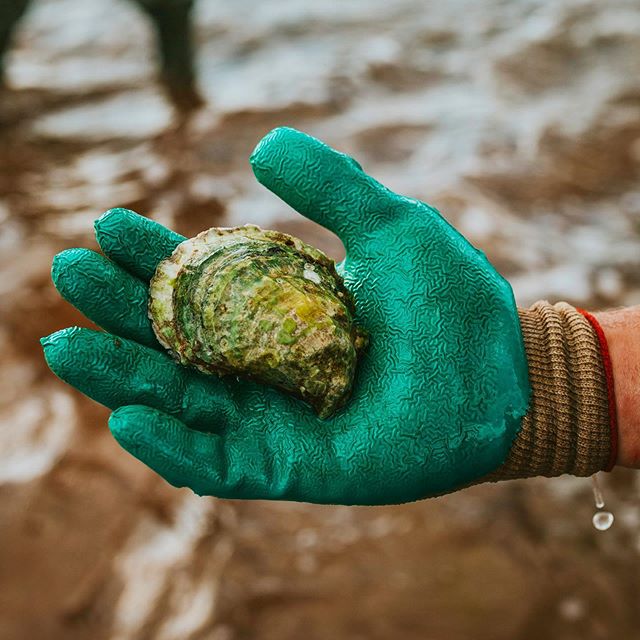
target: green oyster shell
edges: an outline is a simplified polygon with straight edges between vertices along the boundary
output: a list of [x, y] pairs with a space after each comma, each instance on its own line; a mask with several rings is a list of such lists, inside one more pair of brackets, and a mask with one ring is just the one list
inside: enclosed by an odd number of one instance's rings
[[355, 303], [336, 271], [334, 262], [323, 253], [290, 235], [247, 225], [234, 228], [212, 228], [180, 244], [169, 258], [159, 264], [150, 285], [149, 314], [157, 339], [181, 364], [194, 367], [206, 374], [236, 375], [277, 387], [309, 403], [321, 418], [329, 417], [345, 403], [350, 394], [359, 354], [366, 344], [366, 334], [354, 324]]

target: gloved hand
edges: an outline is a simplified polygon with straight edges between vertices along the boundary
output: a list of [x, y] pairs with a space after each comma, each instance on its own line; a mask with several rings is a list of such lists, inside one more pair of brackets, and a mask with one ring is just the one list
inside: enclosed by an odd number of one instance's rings
[[184, 238], [152, 221], [123, 209], [110, 210], [96, 222], [96, 238], [106, 257], [85, 249], [66, 250], [54, 258], [53, 282], [64, 297], [109, 333], [71, 327], [43, 339], [47, 363], [60, 378], [114, 411], [108, 423], [117, 442], [175, 486], [189, 486], [197, 493], [227, 498], [285, 499], [321, 503], [378, 504], [406, 502], [455, 490], [496, 469], [504, 461], [525, 414], [530, 393], [525, 352], [512, 289], [487, 260], [429, 205], [393, 193], [367, 175], [353, 159], [296, 130], [281, 127], [266, 135], [250, 157], [256, 179], [302, 214], [336, 233], [346, 246], [346, 259], [337, 266], [356, 301], [356, 321], [368, 331], [371, 341], [358, 366], [352, 397], [344, 409], [330, 419], [321, 421], [307, 405], [275, 389], [230, 377], [207, 376], [176, 364], [155, 340], [147, 314], [147, 284], [158, 262], [167, 257]]

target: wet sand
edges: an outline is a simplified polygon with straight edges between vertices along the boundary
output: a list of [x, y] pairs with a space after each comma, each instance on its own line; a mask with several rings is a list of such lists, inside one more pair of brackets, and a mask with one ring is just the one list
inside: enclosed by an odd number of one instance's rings
[[544, 297], [594, 309], [640, 303], [640, 5], [639, 1], [471, 2], [424, 3], [419, 0], [261, 3], [202, 0], [196, 13], [199, 83], [208, 105], [189, 121], [179, 121], [155, 82], [150, 27], [132, 5], [101, 0], [38, 0], [21, 28], [7, 68], [10, 88], [0, 98], [0, 639], [226, 640], [349, 639], [636, 639], [640, 631], [640, 479], [620, 469], [602, 480], [607, 504], [617, 518], [612, 530], [598, 534], [591, 525], [593, 506], [588, 479], [540, 479], [475, 487], [444, 498], [385, 508], [354, 508], [203, 499], [169, 486], [115, 445], [106, 427], [107, 411], [56, 380], [44, 364], [38, 338], [67, 325], [92, 325], [57, 295], [48, 276], [54, 253], [72, 246], [95, 247], [92, 221], [107, 208], [124, 205], [190, 236], [209, 226], [254, 223], [299, 235], [339, 260], [343, 248], [334, 236], [296, 214], [254, 181], [247, 159], [258, 140], [276, 125], [297, 127], [358, 158], [365, 170], [394, 190], [430, 202], [507, 276], [522, 307]]

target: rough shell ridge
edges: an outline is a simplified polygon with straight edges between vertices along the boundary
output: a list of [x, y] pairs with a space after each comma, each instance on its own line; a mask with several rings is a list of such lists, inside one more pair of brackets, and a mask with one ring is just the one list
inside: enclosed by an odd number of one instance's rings
[[149, 314], [157, 339], [182, 365], [195, 367], [203, 373], [240, 376], [279, 388], [311, 404], [321, 418], [327, 418], [343, 406], [350, 395], [359, 354], [366, 345], [366, 334], [354, 322], [355, 309], [353, 299], [336, 271], [334, 262], [319, 250], [290, 235], [248, 225], [234, 228], [212, 228], [180, 244], [169, 258], [159, 264], [150, 285]]

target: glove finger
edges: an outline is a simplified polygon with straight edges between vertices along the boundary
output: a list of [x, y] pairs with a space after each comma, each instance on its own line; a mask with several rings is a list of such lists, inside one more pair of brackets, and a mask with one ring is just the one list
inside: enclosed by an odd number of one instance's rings
[[[303, 449], [293, 434], [276, 446], [270, 444], [264, 432], [244, 433], [250, 426], [219, 428], [214, 431], [227, 431], [227, 436], [193, 430], [176, 418], [153, 408], [144, 406], [125, 406], [114, 412], [109, 422], [110, 429], [120, 445], [176, 487], [188, 486], [200, 495], [211, 495], [224, 498], [261, 499], [296, 499], [300, 497], [298, 483], [292, 472], [294, 453], [299, 455]], [[272, 421], [271, 429], [278, 425]]]
[[411, 201], [397, 195], [366, 174], [355, 160], [344, 154], [336, 151], [313, 137], [291, 128], [282, 127], [273, 130], [260, 141], [249, 160], [258, 181], [303, 215], [327, 228], [339, 236], [348, 250], [352, 250], [362, 243], [363, 236], [374, 231], [396, 217], [394, 213]]
[[194, 428], [208, 429], [213, 418], [217, 418], [222, 413], [229, 414], [235, 410], [222, 381], [216, 377], [201, 375], [176, 363], [165, 353], [110, 334], [82, 328], [74, 327], [59, 331], [41, 340], [47, 364], [57, 376], [94, 400], [112, 409], [131, 404], [142, 404], [157, 408], [176, 416]]
[[96, 238], [104, 254], [131, 274], [145, 282], [151, 279], [159, 262], [170, 256], [177, 245], [186, 238], [153, 221], [124, 208], [116, 208], [106, 212], [94, 223]]
[[190, 429], [177, 418], [147, 406], [124, 406], [113, 412], [109, 420], [109, 427], [115, 439], [126, 450], [156, 472], [171, 484], [177, 487], [187, 486], [200, 495], [219, 495], [226, 498], [224, 489], [227, 464], [225, 457], [223, 437], [215, 433], [206, 433]]
[[64, 298], [91, 320], [104, 329], [112, 333], [150, 347], [159, 348], [159, 344], [153, 332], [147, 311], [148, 303], [148, 286], [107, 258], [88, 249], [70, 249], [57, 254], [54, 258], [52, 268], [52, 279], [56, 288]]

